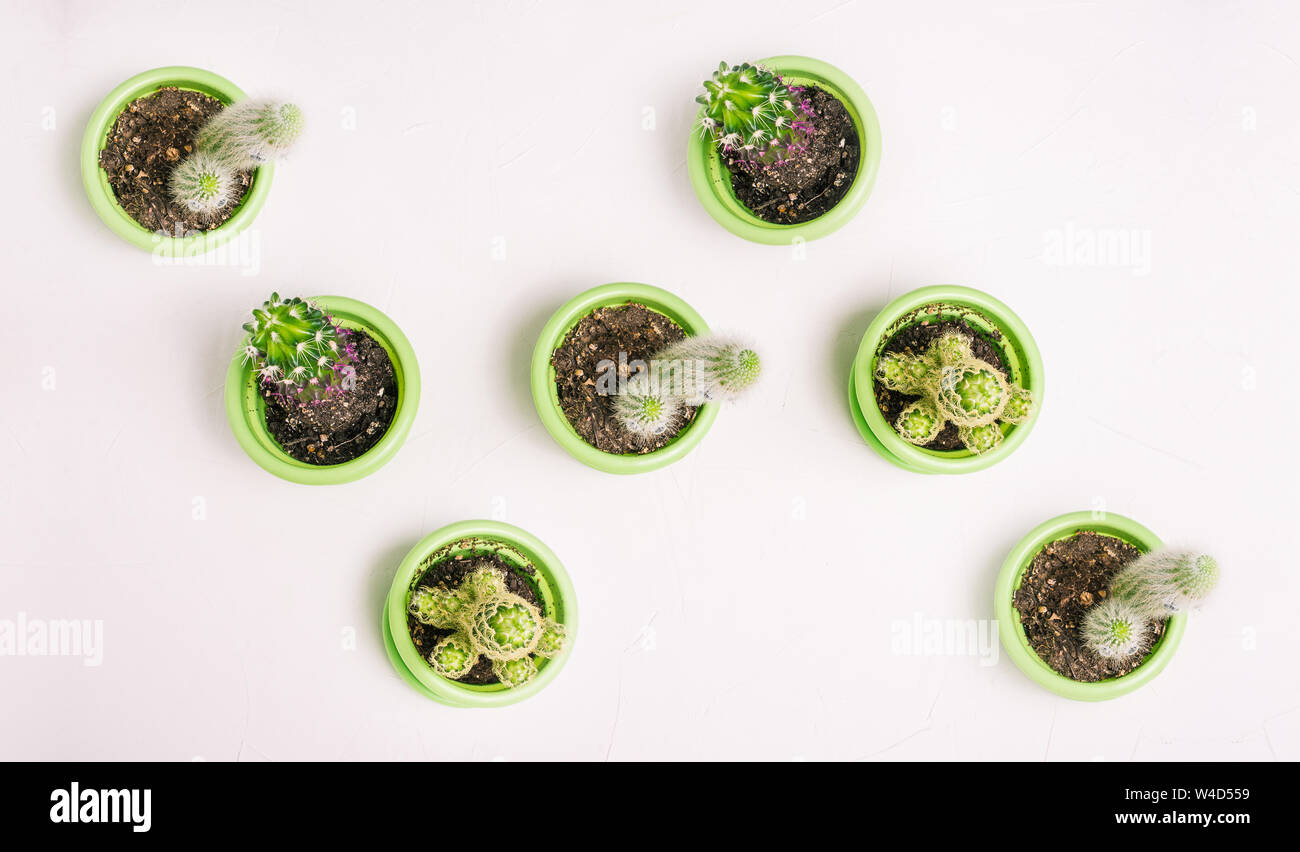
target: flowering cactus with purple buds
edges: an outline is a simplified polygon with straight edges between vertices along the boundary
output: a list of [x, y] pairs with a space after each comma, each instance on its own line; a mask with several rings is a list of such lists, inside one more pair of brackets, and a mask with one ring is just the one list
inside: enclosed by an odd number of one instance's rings
[[741, 156], [771, 166], [780, 165], [806, 149], [808, 140], [813, 131], [813, 118], [810, 101], [804, 96], [802, 87], [787, 86], [777, 74], [748, 63], [732, 66], [722, 61], [710, 80], [704, 81], [705, 93], [696, 99], [702, 106], [698, 128], [703, 136], [712, 138], [723, 153]]
[[277, 293], [272, 293], [271, 298], [253, 312], [254, 319], [243, 326], [250, 336], [243, 349], [244, 362], [253, 364], [265, 385], [274, 386], [279, 393], [302, 402], [318, 401], [337, 396], [349, 390], [356, 371], [352, 364], [356, 349], [347, 339], [352, 332], [336, 326], [328, 315], [318, 307], [300, 298], [281, 299]]

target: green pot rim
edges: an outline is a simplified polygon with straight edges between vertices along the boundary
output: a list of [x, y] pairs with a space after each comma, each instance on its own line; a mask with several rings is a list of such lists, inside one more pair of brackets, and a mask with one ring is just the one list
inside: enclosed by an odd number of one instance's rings
[[256, 169], [251, 187], [231, 217], [215, 229], [193, 236], [181, 238], [160, 235], [146, 229], [125, 212], [118, 202], [105, 174], [99, 165], [99, 157], [113, 123], [129, 103], [164, 86], [174, 86], [212, 96], [228, 105], [248, 97], [244, 91], [226, 78], [202, 69], [185, 66], [168, 66], [145, 71], [130, 78], [111, 91], [93, 112], [87, 124], [81, 147], [81, 170], [83, 186], [93, 209], [109, 228], [134, 246], [168, 257], [188, 257], [210, 251], [235, 238], [252, 223], [262, 208], [269, 194], [274, 173], [274, 165], [269, 163]]
[[[1027, 439], [1041, 413], [1045, 394], [1044, 371], [1040, 352], [1027, 326], [1008, 306], [986, 293], [972, 288], [954, 285], [935, 285], [914, 290], [890, 302], [873, 320], [863, 336], [850, 376], [850, 406], [854, 420], [867, 442], [885, 458], [901, 468], [914, 472], [953, 474], [970, 473], [988, 468], [1008, 457]], [[1015, 377], [1035, 395], [1036, 405], [1028, 420], [1009, 429], [1002, 444], [993, 450], [977, 455], [964, 451], [939, 452], [920, 448], [903, 440], [883, 417], [874, 398], [874, 364], [877, 350], [898, 321], [916, 309], [935, 303], [967, 308], [979, 314], [1002, 333], [1004, 339], [1001, 346]]]
[[732, 190], [728, 172], [715, 145], [692, 130], [687, 149], [688, 170], [695, 193], [708, 213], [727, 230], [750, 241], [771, 245], [786, 245], [797, 239], [809, 241], [824, 237], [838, 230], [860, 212], [871, 193], [877, 176], [882, 148], [879, 120], [873, 105], [861, 87], [847, 74], [826, 62], [803, 56], [786, 55], [762, 59], [755, 64], [780, 73], [784, 80], [797, 84], [814, 84], [830, 93], [844, 104], [858, 131], [861, 149], [857, 173], [848, 193], [830, 210], [809, 222], [793, 225], [774, 224], [758, 218], [738, 200]]
[[586, 291], [569, 300], [554, 313], [542, 330], [532, 356], [530, 386], [535, 407], [544, 426], [557, 443], [576, 459], [595, 469], [614, 474], [635, 474], [662, 468], [682, 458], [702, 440], [718, 416], [719, 404], [709, 403], [701, 406], [696, 416], [669, 444], [653, 452], [642, 454], [611, 454], [591, 446], [573, 428], [560, 407], [551, 357], [571, 329], [584, 317], [598, 308], [633, 301], [665, 315], [693, 336], [708, 334], [710, 330], [703, 318], [683, 300], [661, 288], [640, 283], [621, 282], [602, 285]]
[[[539, 539], [521, 528], [502, 522], [470, 519], [444, 526], [425, 537], [405, 555], [398, 567], [381, 615], [381, 631], [390, 661], [404, 680], [422, 694], [448, 706], [472, 708], [497, 707], [518, 703], [537, 694], [559, 675], [575, 645], [578, 627], [577, 597], [570, 578], [555, 554]], [[495, 685], [488, 687], [468, 686], [440, 677], [426, 664], [415, 647], [406, 626], [407, 594], [426, 556], [461, 539], [482, 539], [500, 543], [528, 561], [544, 577], [547, 594], [556, 611], [545, 613], [566, 626], [567, 646], [555, 657], [540, 664], [537, 676], [524, 686], [512, 688]]]
[[[356, 459], [335, 465], [318, 466], [299, 461], [283, 451], [266, 428], [263, 402], [258, 390], [257, 377], [250, 364], [245, 364], [238, 353], [232, 359], [225, 383], [225, 405], [228, 422], [241, 447], [262, 468], [284, 480], [311, 485], [339, 484], [362, 479], [387, 464], [403, 445], [417, 414], [421, 390], [419, 366], [412, 345], [395, 323], [378, 309], [357, 300], [336, 296], [319, 296], [308, 300], [320, 306], [342, 326], [366, 331], [385, 349], [394, 366], [399, 398], [397, 410], [386, 433], [375, 446]], [[249, 341], [245, 335], [240, 350]]]
[[1091, 683], [1076, 681], [1055, 672], [1031, 649], [1012, 601], [1012, 596], [1034, 556], [1050, 543], [1070, 536], [1079, 531], [1089, 530], [1119, 538], [1146, 552], [1162, 549], [1164, 543], [1148, 528], [1126, 517], [1114, 513], [1096, 514], [1085, 511], [1065, 514], [1048, 520], [1033, 529], [1015, 545], [1003, 564], [995, 583], [994, 603], [1002, 645], [1013, 662], [1034, 681], [1057, 695], [1074, 700], [1091, 701], [1109, 700], [1129, 693], [1145, 685], [1159, 675], [1173, 657], [1186, 629], [1186, 613], [1170, 616], [1165, 633], [1136, 669], [1124, 676]]

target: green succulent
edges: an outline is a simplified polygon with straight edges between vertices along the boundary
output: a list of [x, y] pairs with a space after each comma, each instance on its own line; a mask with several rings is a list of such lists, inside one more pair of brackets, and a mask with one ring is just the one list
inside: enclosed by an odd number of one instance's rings
[[543, 616], [537, 607], [518, 595], [508, 591], [506, 576], [498, 567], [485, 563], [468, 571], [455, 587], [421, 585], [413, 588], [408, 595], [408, 610], [416, 620], [435, 628], [454, 631], [437, 643], [427, 657], [428, 664], [439, 675], [452, 679], [463, 678], [483, 657], [491, 661], [494, 673], [502, 685], [513, 688], [529, 681], [538, 672], [535, 658], [550, 658], [559, 654], [568, 644], [564, 625]]
[[877, 355], [874, 372], [876, 380], [888, 390], [921, 398], [904, 408], [893, 424], [896, 432], [905, 440], [921, 447], [932, 442], [948, 422], [957, 425], [960, 439], [968, 451], [978, 454], [990, 451], [1002, 442], [1004, 434], [998, 423], [1018, 424], [1028, 419], [1033, 411], [1034, 401], [1030, 391], [1009, 381], [996, 367], [974, 356], [970, 341], [963, 335], [950, 332], [937, 337], [920, 356], [903, 352], [885, 352]]

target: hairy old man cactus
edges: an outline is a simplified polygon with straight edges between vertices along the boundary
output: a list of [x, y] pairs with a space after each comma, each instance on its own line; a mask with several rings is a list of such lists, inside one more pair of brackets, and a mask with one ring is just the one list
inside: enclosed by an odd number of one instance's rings
[[648, 372], [635, 375], [625, 383], [613, 400], [614, 413], [624, 428], [639, 439], [647, 441], [664, 434], [680, 423], [683, 408], [736, 399], [756, 383], [761, 373], [761, 360], [755, 348], [739, 340], [727, 336], [707, 335], [686, 338], [665, 347], [651, 356]]
[[195, 213], [202, 222], [212, 220], [240, 196], [238, 174], [281, 156], [290, 149], [301, 133], [304, 124], [302, 110], [295, 105], [273, 100], [247, 100], [228, 106], [214, 114], [199, 128], [194, 152], [175, 167], [169, 179], [168, 192], [176, 204]]
[[1123, 658], [1145, 651], [1153, 624], [1204, 599], [1217, 583], [1219, 573], [1218, 562], [1208, 554], [1175, 550], [1164, 550], [1144, 554], [1120, 570], [1112, 579], [1108, 597], [1088, 611], [1080, 628], [1086, 645], [1101, 656]]
[[1029, 391], [1010, 381], [995, 366], [976, 357], [967, 338], [953, 331], [939, 336], [920, 356], [890, 351], [877, 356], [875, 376], [885, 388], [899, 393], [921, 397], [903, 409], [893, 426], [903, 440], [922, 446], [934, 440], [948, 422], [956, 425], [963, 445], [974, 454], [987, 452], [1000, 444], [1004, 435], [998, 423], [1017, 424], [1025, 421], [1033, 411], [1033, 398]]
[[787, 86], [777, 74], [748, 63], [732, 66], [723, 61], [709, 80], [704, 81], [705, 93], [695, 99], [704, 107], [698, 124], [701, 134], [712, 139], [724, 154], [734, 154], [770, 165], [780, 165], [807, 148], [807, 141], [813, 130], [811, 108], [800, 87]]
[[420, 622], [435, 628], [452, 631], [435, 645], [426, 659], [433, 670], [444, 677], [455, 679], [463, 677], [483, 658], [489, 659], [494, 674], [502, 685], [511, 688], [527, 683], [538, 673], [536, 658], [552, 658], [564, 649], [566, 638], [564, 625], [543, 616], [537, 607], [522, 597], [508, 591], [505, 576], [499, 568], [486, 563], [474, 569], [454, 588], [421, 586], [412, 591], [408, 600], [408, 611]]
[[1128, 659], [1145, 650], [1147, 644], [1148, 622], [1143, 613], [1131, 604], [1119, 598], [1110, 597], [1093, 606], [1086, 614], [1081, 626], [1081, 635], [1086, 645], [1101, 657], [1112, 659]]
[[290, 150], [301, 134], [304, 124], [303, 111], [294, 104], [268, 99], [256, 99], [238, 102], [217, 112], [200, 129], [197, 138], [198, 149], [221, 158], [237, 171], [254, 168], [268, 161], [278, 159]]
[[1218, 562], [1210, 554], [1173, 550], [1165, 550], [1145, 554], [1123, 568], [1113, 579], [1111, 590], [1113, 595], [1128, 600], [1151, 618], [1161, 618], [1186, 609], [1205, 598], [1217, 583], [1219, 574]]
[[227, 161], [200, 150], [178, 164], [169, 177], [168, 190], [173, 200], [183, 208], [195, 214], [201, 221], [208, 221], [214, 218], [238, 196], [238, 185], [236, 172]]
[[253, 312], [253, 320], [242, 326], [250, 335], [243, 351], [245, 362], [253, 364], [265, 385], [275, 385], [278, 391], [304, 402], [321, 400], [349, 391], [354, 369], [351, 365], [355, 353], [352, 344], [344, 342], [350, 332], [335, 326], [330, 317], [319, 308], [300, 298], [281, 299], [277, 293], [272, 293], [271, 298]]

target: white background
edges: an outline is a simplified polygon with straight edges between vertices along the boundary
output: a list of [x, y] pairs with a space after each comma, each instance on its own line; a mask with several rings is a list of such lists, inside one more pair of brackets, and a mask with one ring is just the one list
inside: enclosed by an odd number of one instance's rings
[[[0, 657], [0, 757], [196, 759], [1300, 759], [1297, 611], [1296, 236], [1300, 226], [1300, 14], [1288, 3], [873, 4], [864, 2], [640, 3], [167, 3], [5, 2], [0, 36], [4, 355], [0, 384], [0, 618], [102, 619], [103, 665], [67, 658]], [[1006, 552], [1033, 525], [1062, 512], [1101, 507], [1139, 519], [1173, 544], [1201, 545], [1219, 555], [1226, 576], [1164, 674], [1139, 693], [1101, 705], [1071, 703], [1035, 686], [1004, 657], [900, 654], [900, 622], [992, 618], [992, 582]], [[261, 269], [160, 267], [97, 220], [82, 193], [77, 156], [86, 118], [110, 89], [141, 70], [175, 63], [211, 68], [257, 95], [283, 95], [302, 103], [311, 125], [257, 221]], [[751, 399], [725, 412], [701, 446], [673, 468], [625, 479], [594, 472], [568, 457], [540, 426], [527, 389], [528, 357], [547, 315], [579, 290], [618, 279], [654, 283], [680, 294], [718, 328], [743, 331], [762, 343], [768, 374]], [[387, 469], [347, 487], [312, 488], [281, 482], [247, 460], [227, 428], [220, 389], [247, 311], [271, 292], [359, 297], [388, 313], [412, 339], [424, 376], [424, 399], [409, 441]], [[694, 199], [683, 160], [697, 89], [716, 64], [785, 53], [817, 56], [852, 74], [876, 104], [885, 142], [878, 184], [861, 215], [805, 254], [747, 243], [720, 229]], [[882, 461], [855, 433], [844, 399], [850, 361], [870, 317], [893, 296], [934, 282], [974, 285], [1006, 301], [1031, 327], [1046, 361], [1047, 399], [1034, 434], [1005, 464], [974, 476], [939, 478], [907, 474]], [[500, 712], [450, 710], [417, 695], [388, 666], [376, 624], [397, 561], [425, 533], [459, 519], [494, 516], [525, 527], [553, 547], [575, 579], [583, 624], [561, 677], [535, 699]], [[1150, 238], [1149, 272], [1131, 265], [1050, 264], [1044, 250], [1064, 229]]]

